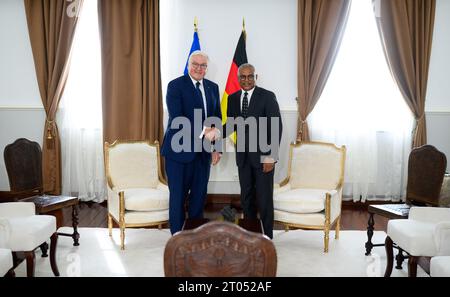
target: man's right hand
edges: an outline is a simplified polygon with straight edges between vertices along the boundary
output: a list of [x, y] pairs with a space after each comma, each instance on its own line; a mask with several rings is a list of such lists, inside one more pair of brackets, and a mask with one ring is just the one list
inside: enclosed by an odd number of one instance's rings
[[220, 133], [218, 129], [214, 127], [207, 127], [205, 128], [205, 132], [204, 134], [206, 139], [207, 139], [212, 142], [220, 137]]

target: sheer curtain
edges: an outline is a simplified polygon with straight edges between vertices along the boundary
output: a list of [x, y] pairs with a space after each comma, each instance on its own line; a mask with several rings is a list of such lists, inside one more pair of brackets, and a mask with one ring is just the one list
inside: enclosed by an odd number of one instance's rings
[[83, 201], [89, 201], [102, 202], [106, 196], [106, 184], [104, 172], [102, 137], [101, 81], [101, 67], [100, 46], [98, 26], [97, 0], [89, 0], [84, 2], [74, 40], [72, 51], [71, 67], [66, 86], [64, 95], [60, 104], [57, 120], [60, 128], [62, 156], [62, 189], [64, 195], [76, 195]]
[[401, 200], [406, 193], [407, 161], [411, 146], [412, 116], [389, 72], [379, 39], [371, 0], [353, 0], [347, 27], [337, 59], [321, 98], [309, 118], [312, 140], [330, 142], [347, 146], [347, 154], [344, 191], [344, 199], [356, 201], [377, 200]]

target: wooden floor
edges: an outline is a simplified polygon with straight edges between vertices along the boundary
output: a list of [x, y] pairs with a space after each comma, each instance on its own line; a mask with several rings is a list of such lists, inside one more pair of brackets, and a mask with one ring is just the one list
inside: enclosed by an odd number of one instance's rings
[[[106, 203], [98, 204], [100, 203], [91, 203], [81, 202], [79, 208], [79, 227], [107, 227], [107, 210]], [[341, 230], [367, 230], [367, 226], [368, 216], [367, 207], [363, 206], [354, 206], [350, 204], [344, 204], [343, 206], [341, 222]], [[227, 204], [208, 204], [205, 208], [205, 217], [212, 219], [215, 219], [221, 216], [219, 211]], [[375, 230], [382, 230], [386, 231], [387, 219], [383, 217], [375, 216]], [[64, 226], [70, 226], [72, 225], [70, 209], [64, 209]], [[282, 229], [282, 227], [276, 224], [273, 229]]]

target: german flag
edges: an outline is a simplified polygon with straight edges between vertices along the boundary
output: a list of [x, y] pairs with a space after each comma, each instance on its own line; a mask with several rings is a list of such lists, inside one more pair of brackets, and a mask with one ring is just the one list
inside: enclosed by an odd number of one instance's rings
[[[245, 29], [243, 29], [238, 41], [238, 42], [230, 69], [224, 93], [221, 101], [222, 123], [225, 124], [227, 120], [227, 114], [228, 96], [240, 90], [240, 87], [237, 74], [239, 66], [243, 64], [248, 63], [246, 51], [246, 33]], [[231, 138], [235, 144], [236, 136], [234, 133]]]

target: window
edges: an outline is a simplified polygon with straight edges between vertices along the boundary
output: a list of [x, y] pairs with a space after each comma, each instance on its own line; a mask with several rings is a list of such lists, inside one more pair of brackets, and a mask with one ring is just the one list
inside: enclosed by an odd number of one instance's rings
[[332, 71], [322, 95], [309, 118], [312, 139], [347, 145], [347, 156], [344, 195], [356, 201], [368, 199], [399, 199], [405, 192], [405, 178], [408, 154], [411, 144], [412, 115], [390, 73], [382, 48], [371, 0], [353, 1], [344, 37]]
[[62, 99], [58, 111], [57, 117], [61, 137], [63, 188], [63, 193], [67, 195], [76, 195], [82, 200], [93, 200], [99, 202], [103, 201], [106, 194], [103, 160], [102, 131], [101, 65], [100, 44], [98, 24], [97, 1], [91, 0], [83, 2], [72, 46], [70, 70]]

